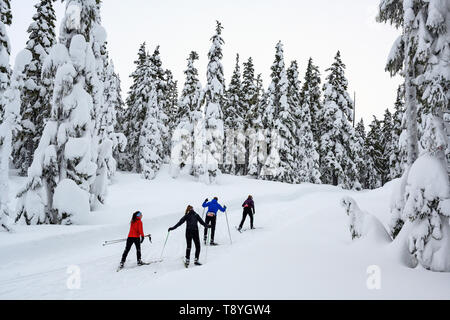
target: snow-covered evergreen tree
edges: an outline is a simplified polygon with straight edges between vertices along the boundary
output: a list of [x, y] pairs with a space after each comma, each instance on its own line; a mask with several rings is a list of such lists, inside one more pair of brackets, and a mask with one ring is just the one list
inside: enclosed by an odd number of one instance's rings
[[42, 70], [42, 66], [52, 47], [56, 42], [55, 26], [56, 18], [53, 3], [56, 0], [40, 0], [35, 6], [37, 12], [33, 17], [33, 21], [28, 29], [29, 37], [26, 48], [32, 52], [33, 57], [32, 61], [25, 71], [26, 73], [27, 82], [22, 91], [22, 103], [21, 108], [22, 124], [21, 122], [22, 129], [15, 138], [13, 154], [14, 162], [21, 175], [26, 175], [28, 167], [30, 167], [33, 158], [33, 154], [38, 144], [43, 131], [45, 120], [49, 118], [51, 97], [53, 90], [52, 85], [53, 79], [46, 79], [41, 77]]
[[213, 183], [218, 175], [221, 173], [219, 167], [223, 161], [223, 146], [224, 134], [223, 113], [222, 109], [224, 105], [225, 95], [225, 82], [223, 70], [223, 66], [221, 61], [223, 56], [222, 49], [224, 42], [221, 35], [223, 28], [220, 22], [217, 21], [216, 32], [211, 39], [212, 46], [208, 54], [209, 61], [207, 69], [207, 84], [204, 90], [205, 104], [205, 128], [206, 139], [205, 146], [206, 168], [208, 176], [206, 183]]
[[[296, 63], [293, 63], [288, 71], [288, 77], [292, 93], [289, 94], [292, 106], [298, 105], [296, 116], [297, 120], [297, 135], [298, 145], [297, 166], [299, 182], [304, 182], [320, 184], [320, 167], [318, 149], [318, 145], [314, 137], [312, 127], [314, 124], [312, 123], [311, 110], [318, 110], [316, 98], [320, 99], [320, 92], [316, 82], [311, 78], [312, 68], [312, 63], [310, 60], [306, 79], [313, 82], [303, 85], [300, 90], [300, 82], [298, 79], [298, 68]], [[315, 101], [316, 105], [313, 109], [310, 103]], [[311, 85], [315, 83], [317, 85]]]
[[147, 107], [146, 117], [141, 130], [139, 143], [140, 153], [140, 160], [143, 178], [150, 180], [154, 179], [162, 164], [164, 153], [161, 133], [160, 130], [159, 112], [157, 88], [156, 82], [155, 84], [154, 82], [150, 92], [149, 101]]
[[6, 26], [11, 25], [12, 21], [12, 16], [10, 4], [10, 0], [0, 0], [0, 122], [3, 121], [3, 115], [6, 103], [7, 103], [4, 96], [7, 89], [9, 85], [11, 72], [10, 64], [9, 59], [11, 51], [11, 46], [9, 38], [7, 34]]
[[166, 97], [166, 114], [169, 120], [169, 136], [171, 136], [173, 132], [179, 121], [177, 117], [178, 113], [178, 86], [177, 81], [174, 80], [173, 73], [169, 70], [165, 70], [165, 77]]
[[4, 117], [0, 125], [0, 226], [9, 231], [10, 230], [9, 223], [11, 212], [9, 205], [9, 178], [10, 160], [12, 153], [12, 149], [13, 135], [21, 129], [20, 124], [21, 120], [20, 116], [21, 94], [26, 78], [25, 68], [30, 65], [32, 54], [26, 49], [19, 53], [16, 59], [14, 70], [11, 81], [10, 86], [4, 94], [5, 107], [4, 110]]
[[17, 221], [22, 219], [28, 224], [59, 223], [70, 224], [89, 213], [95, 194], [91, 191], [95, 181], [97, 168], [96, 161], [97, 153], [94, 147], [95, 123], [94, 95], [100, 92], [101, 85], [97, 75], [97, 66], [91, 43], [92, 33], [97, 27], [98, 3], [93, 0], [86, 1], [68, 0], [66, 4], [66, 12], [61, 24], [60, 43], [53, 47], [43, 66], [43, 75], [51, 75], [55, 78], [50, 117], [46, 124], [31, 166], [28, 171], [28, 179], [25, 187], [19, 194]]
[[122, 114], [121, 118], [123, 123], [123, 130], [128, 142], [124, 152], [120, 154], [119, 162], [119, 166], [122, 170], [134, 172], [141, 172], [139, 146], [139, 138], [143, 124], [146, 118], [147, 108], [149, 101], [150, 91], [152, 87], [152, 79], [148, 54], [145, 42], [139, 47], [138, 58], [135, 62], [136, 68], [134, 72], [130, 76], [133, 80], [126, 102], [127, 107]]
[[381, 175], [381, 185], [383, 185], [387, 182], [391, 180], [389, 179], [390, 171], [390, 158], [393, 152], [392, 143], [393, 121], [392, 114], [389, 109], [386, 109], [384, 115], [381, 132], [380, 142], [382, 150], [382, 161], [381, 165], [378, 169]]
[[324, 101], [320, 119], [321, 131], [320, 156], [322, 181], [327, 184], [340, 185], [345, 188], [353, 188], [360, 184], [355, 180], [358, 175], [356, 171], [355, 157], [356, 155], [352, 148], [356, 142], [356, 135], [352, 126], [353, 116], [353, 103], [347, 91], [348, 84], [344, 74], [345, 66], [341, 59], [339, 50], [335, 57], [335, 60], [331, 68], [327, 69], [329, 73], [323, 89], [324, 93]]
[[223, 110], [224, 117], [225, 139], [226, 143], [223, 169], [224, 173], [233, 174], [243, 174], [245, 171], [245, 125], [244, 121], [245, 113], [243, 109], [243, 93], [241, 81], [241, 76], [239, 60], [239, 54], [237, 54], [235, 68], [230, 83], [226, 92], [226, 101]]
[[158, 120], [159, 129], [161, 136], [161, 141], [163, 145], [163, 161], [168, 162], [170, 157], [171, 137], [171, 115], [173, 111], [171, 109], [171, 98], [169, 84], [166, 78], [167, 71], [163, 69], [160, 54], [160, 48], [158, 45], [149, 59], [152, 81], [156, 86], [157, 96]]
[[112, 60], [105, 60], [104, 89], [104, 107], [99, 115], [99, 126], [98, 130], [99, 142], [99, 158], [97, 162], [101, 164], [99, 168], [106, 167], [107, 179], [110, 181], [117, 169], [117, 162], [114, 155], [121, 151], [125, 150], [127, 141], [125, 135], [119, 131], [116, 130], [117, 126], [117, 113], [122, 107], [123, 103], [121, 95], [120, 80], [114, 69], [114, 65]]
[[[445, 158], [448, 143], [443, 124], [443, 112], [448, 110], [450, 76], [448, 72], [450, 65], [448, 57], [449, 47], [449, 30], [448, 26], [450, 7], [448, 1], [433, 0], [424, 2], [417, 0], [403, 1], [381, 0], [378, 21], [388, 22], [402, 28], [402, 34], [396, 42], [390, 55], [387, 68], [393, 75], [401, 71], [405, 77], [405, 110], [408, 144], [408, 166], [405, 176], [406, 183], [398, 192], [405, 197], [392, 207], [395, 207], [394, 215], [400, 211], [405, 222], [409, 251], [422, 266], [433, 271], [450, 271], [450, 259], [448, 251], [450, 241], [449, 230], [450, 205], [449, 207], [450, 190]], [[421, 154], [419, 159], [417, 117], [418, 109], [422, 125], [420, 145]]]
[[[194, 64], [199, 58], [198, 54], [193, 50], [187, 59], [188, 63], [187, 68], [184, 72], [186, 79], [178, 104], [178, 110], [176, 118], [179, 120], [172, 139], [172, 160], [171, 165], [173, 176], [177, 176], [180, 171], [185, 170], [189, 174], [198, 177], [204, 174], [203, 151], [203, 115], [201, 111], [200, 99], [202, 87], [198, 77], [198, 71]], [[199, 129], [201, 137], [196, 136]]]
[[367, 134], [365, 148], [367, 153], [366, 162], [367, 180], [366, 178], [367, 188], [372, 189], [378, 188], [382, 186], [382, 174], [384, 165], [382, 139], [382, 125], [381, 121], [374, 116], [372, 121], [369, 126], [369, 130]]
[[[255, 81], [256, 93], [254, 100], [248, 100], [254, 102], [249, 104], [250, 108], [248, 112], [247, 124], [248, 148], [248, 162], [247, 173], [254, 177], [261, 177], [262, 168], [266, 161], [267, 157], [267, 143], [263, 121], [263, 116], [267, 101], [267, 97], [263, 87], [262, 75], [258, 74]], [[243, 91], [246, 93], [250, 93], [250, 91]], [[244, 86], [245, 84], [245, 76], [244, 78]]]
[[253, 120], [262, 116], [257, 113], [259, 94], [257, 86], [253, 61], [253, 60], [250, 56], [247, 61], [243, 64], [244, 66], [242, 78], [242, 106], [241, 104], [242, 111], [241, 113], [244, 120], [244, 125], [245, 135], [247, 138], [245, 142], [245, 164], [243, 170], [244, 171], [239, 173], [246, 175], [248, 172], [251, 149], [256, 150], [254, 147], [255, 143], [253, 142], [256, 135], [256, 131], [254, 127]]
[[[276, 47], [276, 51], [275, 60], [271, 68], [272, 72], [271, 77], [272, 80], [268, 90], [268, 98], [267, 107], [263, 117], [263, 122], [270, 133], [269, 156], [264, 165], [263, 171], [266, 173], [262, 178], [266, 179], [291, 183], [296, 183], [295, 170], [295, 138], [296, 134], [295, 107], [288, 104], [288, 82], [284, 59], [283, 45], [280, 40]], [[276, 164], [271, 161], [277, 160]], [[275, 141], [275, 139], [280, 139], [280, 141]], [[273, 149], [280, 148], [277, 150]]]
[[320, 73], [318, 67], [314, 65], [312, 57], [308, 62], [307, 68], [304, 79], [303, 86], [301, 92], [301, 99], [302, 105], [306, 104], [310, 107], [311, 123], [311, 129], [318, 149], [320, 145], [321, 135], [320, 115], [322, 107], [321, 94], [321, 80]]
[[366, 132], [364, 122], [362, 118], [357, 124], [355, 128], [356, 139], [357, 143], [355, 144], [356, 148], [355, 151], [357, 155], [357, 161], [355, 162], [358, 174], [358, 179], [360, 183], [360, 189], [369, 188], [368, 183], [368, 173], [371, 168], [367, 166], [368, 161], [369, 157], [366, 147]]
[[391, 149], [391, 153], [389, 157], [389, 180], [400, 178], [403, 174], [405, 169], [407, 158], [407, 153], [406, 146], [407, 148], [406, 135], [406, 131], [404, 119], [404, 114], [403, 91], [400, 85], [397, 92], [397, 98], [394, 106], [395, 110], [393, 115], [392, 124], [392, 137], [389, 148]]

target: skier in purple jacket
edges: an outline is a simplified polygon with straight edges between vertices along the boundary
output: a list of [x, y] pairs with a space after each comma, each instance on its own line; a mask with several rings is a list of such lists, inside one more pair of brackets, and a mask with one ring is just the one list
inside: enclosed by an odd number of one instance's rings
[[238, 229], [240, 232], [246, 219], [247, 215], [250, 217], [250, 223], [251, 229], [254, 229], [253, 222], [253, 216], [255, 213], [255, 208], [253, 198], [250, 194], [247, 199], [243, 204], [242, 207], [244, 208], [243, 211], [243, 217], [239, 227]]

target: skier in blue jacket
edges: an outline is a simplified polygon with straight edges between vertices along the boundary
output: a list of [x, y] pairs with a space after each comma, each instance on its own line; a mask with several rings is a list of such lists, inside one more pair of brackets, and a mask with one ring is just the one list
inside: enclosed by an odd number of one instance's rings
[[[223, 212], [227, 211], [226, 210], [226, 206], [222, 206], [218, 203], [218, 199], [216, 196], [212, 201], [208, 202], [208, 198], [207, 200], [206, 198], [202, 206], [204, 208], [208, 208], [206, 217], [205, 222], [208, 225], [210, 225], [211, 231], [211, 236], [210, 245], [214, 246], [217, 245], [214, 241], [215, 230], [217, 213], [219, 210]], [[204, 233], [204, 242], [206, 245], [207, 239], [207, 228], [205, 228]]]

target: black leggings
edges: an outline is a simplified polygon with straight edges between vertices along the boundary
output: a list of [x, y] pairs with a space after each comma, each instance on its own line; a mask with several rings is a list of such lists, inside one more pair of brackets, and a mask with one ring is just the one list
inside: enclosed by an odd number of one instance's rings
[[141, 247], [140, 238], [133, 238], [129, 237], [127, 240], [126, 245], [126, 247], [122, 257], [122, 262], [125, 262], [128, 254], [133, 244], [136, 246], [137, 255], [137, 259], [138, 261], [141, 260]]
[[186, 255], [186, 260], [189, 261], [191, 252], [192, 240], [194, 241], [195, 247], [195, 259], [198, 260], [200, 255], [200, 246], [199, 231], [197, 230], [187, 230], [186, 233], [186, 240], [187, 244]]
[[[205, 221], [205, 222], [207, 225], [211, 225], [211, 237], [210, 241], [213, 242], [214, 242], [215, 231], [216, 223], [216, 216], [208, 216], [207, 214]], [[204, 238], [205, 242], [207, 240], [207, 236], [208, 228], [205, 228], [204, 231]]]
[[244, 209], [243, 213], [243, 217], [239, 227], [241, 230], [243, 226], [246, 219], [247, 215], [250, 217], [250, 227], [253, 228], [253, 212], [251, 210], [245, 209]]

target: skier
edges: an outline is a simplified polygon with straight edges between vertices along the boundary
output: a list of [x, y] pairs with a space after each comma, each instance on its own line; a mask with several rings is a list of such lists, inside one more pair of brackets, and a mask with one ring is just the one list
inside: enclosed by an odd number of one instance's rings
[[[214, 241], [216, 222], [217, 214], [218, 210], [225, 212], [227, 207], [226, 206], [222, 207], [218, 202], [218, 198], [214, 196], [214, 198], [210, 203], [206, 198], [202, 206], [204, 208], [208, 208], [208, 209], [205, 221], [207, 225], [211, 226], [211, 236], [210, 245], [214, 246], [218, 245]], [[204, 242], [206, 245], [207, 239], [207, 228], [205, 228], [204, 233]]]
[[186, 240], [187, 244], [186, 255], [185, 266], [188, 267], [190, 262], [190, 255], [191, 251], [192, 241], [193, 239], [196, 248], [195, 255], [195, 260], [194, 264], [199, 266], [202, 264], [199, 262], [200, 250], [200, 241], [199, 236], [198, 223], [202, 224], [206, 228], [210, 228], [195, 211], [191, 205], [189, 205], [186, 210], [183, 218], [174, 226], [168, 229], [169, 233], [174, 230], [186, 222]]
[[119, 269], [123, 268], [128, 254], [133, 244], [135, 245], [137, 253], [137, 263], [140, 267], [145, 264], [141, 259], [141, 243], [145, 240], [143, 229], [143, 225], [141, 220], [143, 215], [138, 211], [133, 214], [131, 221], [130, 232], [129, 232], [125, 250], [122, 256], [122, 259], [120, 263]]
[[255, 213], [255, 208], [253, 198], [251, 195], [249, 195], [246, 201], [242, 204], [243, 210], [243, 217], [238, 229], [238, 231], [241, 231], [242, 228], [246, 219], [247, 215], [250, 217], [250, 223], [251, 229], [254, 229], [253, 222], [253, 217]]

